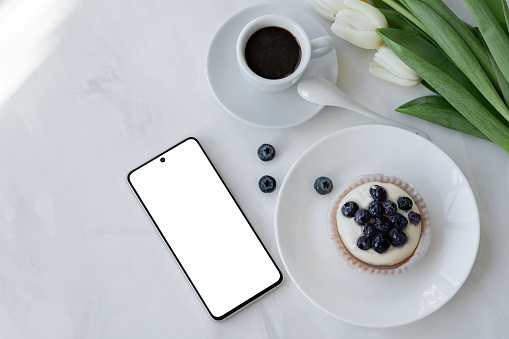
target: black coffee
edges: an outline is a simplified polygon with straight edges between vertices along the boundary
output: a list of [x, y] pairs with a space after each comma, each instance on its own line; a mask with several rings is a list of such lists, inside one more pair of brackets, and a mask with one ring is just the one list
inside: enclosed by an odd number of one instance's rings
[[248, 40], [245, 49], [245, 56], [247, 64], [252, 71], [261, 77], [268, 79], [280, 79], [288, 76], [293, 73], [298, 66], [301, 58], [301, 50], [299, 44], [291, 32], [279, 27], [265, 27], [255, 32]]

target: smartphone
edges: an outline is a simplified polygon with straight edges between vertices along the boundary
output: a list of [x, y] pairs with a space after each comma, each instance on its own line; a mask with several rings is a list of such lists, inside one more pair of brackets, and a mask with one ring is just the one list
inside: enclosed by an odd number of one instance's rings
[[269, 291], [281, 283], [283, 279], [282, 274], [201, 146], [196, 138], [188, 138], [128, 173], [128, 181], [148, 215], [212, 318], [216, 320], [222, 320]]

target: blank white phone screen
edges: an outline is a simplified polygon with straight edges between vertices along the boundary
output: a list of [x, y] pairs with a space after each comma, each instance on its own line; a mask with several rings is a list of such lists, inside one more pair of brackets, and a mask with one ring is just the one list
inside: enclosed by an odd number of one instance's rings
[[150, 216], [169, 246], [211, 315], [216, 320], [222, 319], [244, 304], [279, 284], [283, 280], [280, 272], [223, 183], [198, 143], [194, 138], [190, 138], [133, 171], [129, 174], [129, 181]]

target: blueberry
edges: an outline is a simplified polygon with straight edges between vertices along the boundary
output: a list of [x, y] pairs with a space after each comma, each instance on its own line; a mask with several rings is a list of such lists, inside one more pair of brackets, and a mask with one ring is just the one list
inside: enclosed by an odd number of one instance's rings
[[408, 218], [410, 222], [416, 225], [421, 221], [421, 215], [415, 212], [412, 211], [408, 213]]
[[391, 222], [388, 217], [382, 216], [381, 217], [377, 217], [375, 218], [374, 227], [377, 231], [384, 233], [386, 233], [390, 231], [393, 227], [392, 223]]
[[400, 247], [404, 245], [408, 240], [407, 235], [402, 231], [397, 229], [393, 229], [395, 230], [391, 231], [390, 236], [391, 242], [394, 247]]
[[370, 194], [373, 199], [378, 201], [382, 201], [386, 200], [387, 194], [386, 190], [382, 187], [378, 185], [374, 185], [370, 187]]
[[271, 176], [267, 175], [265, 175], [261, 177], [258, 184], [260, 189], [263, 193], [270, 193], [274, 191], [276, 187], [276, 183], [275, 179]]
[[369, 211], [373, 217], [377, 217], [382, 216], [383, 212], [382, 205], [379, 201], [373, 200], [375, 201], [371, 201], [368, 208]]
[[333, 185], [332, 180], [326, 177], [322, 176], [315, 180], [314, 185], [315, 190], [320, 194], [323, 195], [329, 194], [332, 190], [333, 189]]
[[352, 201], [348, 201], [342, 206], [341, 211], [344, 216], [349, 218], [353, 217], [359, 208], [358, 204]]
[[273, 146], [269, 144], [262, 144], [258, 149], [258, 157], [263, 161], [268, 161], [272, 160], [275, 156], [275, 150]]
[[398, 207], [402, 210], [407, 211], [411, 209], [413, 205], [413, 204], [412, 200], [408, 197], [399, 197], [397, 201]]
[[368, 210], [362, 209], [360, 209], [355, 213], [354, 218], [355, 218], [354, 221], [359, 225], [365, 226], [368, 225], [369, 221], [370, 221], [371, 215]]
[[408, 224], [408, 220], [401, 214], [397, 213], [396, 215], [392, 216], [391, 216], [390, 220], [395, 228], [400, 230], [404, 230], [407, 226]]
[[375, 228], [372, 224], [368, 224], [368, 225], [364, 227], [364, 235], [369, 236], [367, 237], [372, 237], [377, 234], [377, 232]]
[[382, 202], [382, 206], [384, 213], [390, 216], [395, 215], [397, 212], [397, 204], [390, 200], [386, 200]]
[[359, 237], [357, 241], [357, 246], [362, 250], [369, 250], [372, 246], [372, 238], [368, 236], [364, 235], [364, 236]]
[[391, 242], [390, 238], [387, 234], [383, 233], [381, 233], [374, 236], [372, 242], [373, 249], [378, 253], [383, 253], [388, 250], [391, 244]]

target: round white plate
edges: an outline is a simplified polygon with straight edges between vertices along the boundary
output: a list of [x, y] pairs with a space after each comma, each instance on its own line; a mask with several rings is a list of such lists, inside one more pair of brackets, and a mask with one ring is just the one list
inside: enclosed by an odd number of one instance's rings
[[[209, 84], [215, 96], [224, 109], [237, 118], [244, 122], [258, 127], [275, 128], [284, 128], [297, 125], [311, 118], [319, 112], [324, 106], [311, 103], [301, 98], [298, 93], [295, 85], [282, 92], [274, 93], [267, 93], [255, 89], [245, 80], [239, 70], [236, 57], [236, 42], [239, 34], [245, 25], [253, 19], [262, 15], [271, 14], [286, 15], [300, 24], [306, 31], [310, 39], [326, 35], [326, 31], [310, 14], [289, 6], [272, 3], [266, 3], [253, 6], [239, 12], [227, 20], [217, 31], [210, 44], [207, 57], [207, 72]], [[336, 84], [338, 72], [337, 52], [333, 51], [323, 57], [311, 60], [302, 77], [303, 79], [310, 76], [321, 76]]]
[[[431, 314], [445, 304], [459, 289], [467, 278], [475, 260], [479, 243], [480, 229], [477, 205], [470, 186], [458, 166], [439, 148], [427, 140], [403, 129], [387, 126], [367, 125], [344, 129], [317, 142], [299, 158], [290, 170], [281, 187], [276, 206], [276, 240], [281, 257], [288, 273], [302, 293], [320, 308], [335, 317], [347, 322], [366, 327], [391, 327], [410, 323]], [[330, 242], [326, 222], [329, 203], [348, 181], [359, 175], [376, 173], [396, 176], [409, 182], [423, 197], [429, 209], [432, 237], [430, 248], [422, 260], [408, 271], [395, 276], [376, 276], [358, 272], [348, 266], [336, 253]], [[328, 195], [322, 196], [315, 192], [313, 186], [314, 180], [321, 175], [331, 178], [335, 189]]]

